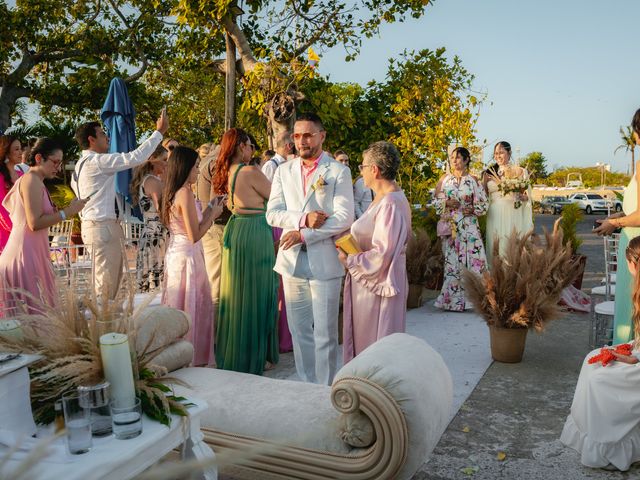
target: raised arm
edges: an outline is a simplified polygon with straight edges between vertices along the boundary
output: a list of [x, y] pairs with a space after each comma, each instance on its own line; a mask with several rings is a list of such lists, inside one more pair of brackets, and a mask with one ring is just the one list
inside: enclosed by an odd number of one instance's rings
[[156, 148], [161, 142], [163, 137], [159, 131], [156, 131], [136, 149], [131, 152], [123, 153], [101, 154], [96, 156], [98, 165], [101, 171], [106, 173], [126, 170], [137, 166], [147, 161]]
[[268, 224], [272, 226], [290, 230], [297, 230], [304, 213], [301, 211], [288, 210], [284, 193], [281, 175], [284, 169], [280, 167], [275, 171], [268, 202], [266, 216]]
[[305, 243], [310, 244], [329, 238], [346, 230], [350, 227], [354, 219], [354, 202], [350, 171], [346, 167], [341, 170], [336, 179], [336, 183], [333, 200], [333, 212], [327, 219], [321, 227], [317, 229], [304, 228], [302, 231]]

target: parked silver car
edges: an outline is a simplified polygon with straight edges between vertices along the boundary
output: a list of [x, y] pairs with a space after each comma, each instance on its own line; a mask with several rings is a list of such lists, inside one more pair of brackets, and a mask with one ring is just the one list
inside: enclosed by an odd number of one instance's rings
[[583, 209], [587, 215], [597, 211], [608, 212], [607, 200], [598, 194], [588, 193], [575, 193], [569, 197], [569, 201], [577, 205], [582, 211]]

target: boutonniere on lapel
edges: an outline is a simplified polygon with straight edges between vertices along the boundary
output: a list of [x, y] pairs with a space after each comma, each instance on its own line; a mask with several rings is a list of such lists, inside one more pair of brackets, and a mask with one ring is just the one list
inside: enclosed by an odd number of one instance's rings
[[316, 182], [311, 186], [312, 190], [314, 191], [318, 191], [323, 189], [328, 184], [325, 180], [322, 175], [320, 175]]

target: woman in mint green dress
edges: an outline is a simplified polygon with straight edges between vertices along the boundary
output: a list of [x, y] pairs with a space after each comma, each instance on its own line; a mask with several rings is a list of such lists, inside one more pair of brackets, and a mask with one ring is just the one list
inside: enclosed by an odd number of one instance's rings
[[[640, 166], [640, 160], [636, 166], [635, 174], [624, 191], [623, 208], [622, 212], [612, 215], [605, 220], [595, 232], [604, 235], [610, 235], [616, 228], [622, 228], [620, 236], [617, 256], [616, 285], [613, 341], [613, 345], [629, 342], [633, 339], [631, 294], [633, 279], [625, 261], [625, 252], [630, 240], [640, 235], [640, 211], [638, 207], [640, 203], [638, 184], [638, 178]], [[635, 142], [640, 145], [640, 108], [635, 112], [632, 122]]]
[[212, 196], [228, 194], [228, 203], [232, 214], [224, 231], [219, 309], [217, 323], [216, 358], [218, 368], [261, 375], [266, 364], [278, 362], [277, 311], [277, 277], [274, 271], [275, 257], [271, 227], [267, 224], [265, 216], [265, 205], [270, 193], [271, 184], [258, 167], [247, 165], [253, 152], [251, 142], [247, 134], [239, 129], [229, 129], [223, 136], [212, 182]]

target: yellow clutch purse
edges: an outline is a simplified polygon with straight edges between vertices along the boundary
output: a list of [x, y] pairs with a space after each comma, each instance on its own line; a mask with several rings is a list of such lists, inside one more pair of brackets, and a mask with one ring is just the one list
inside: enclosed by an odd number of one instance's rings
[[348, 255], [353, 254], [360, 253], [361, 250], [353, 237], [349, 232], [335, 241], [335, 245]]

